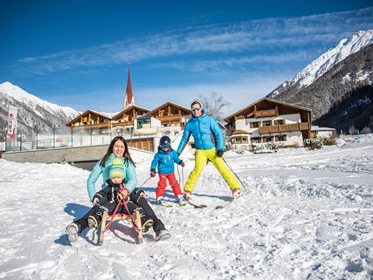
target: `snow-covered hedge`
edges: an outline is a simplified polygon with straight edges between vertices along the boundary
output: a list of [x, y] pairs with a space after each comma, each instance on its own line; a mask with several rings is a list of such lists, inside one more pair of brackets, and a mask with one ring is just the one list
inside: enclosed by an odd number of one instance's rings
[[323, 145], [322, 141], [321, 141], [318, 139], [305, 139], [304, 142], [304, 147], [312, 150], [316, 149], [320, 149]]
[[266, 153], [270, 153], [277, 152], [278, 148], [277, 143], [273, 142], [269, 142], [265, 143], [253, 143], [252, 145], [254, 154]]

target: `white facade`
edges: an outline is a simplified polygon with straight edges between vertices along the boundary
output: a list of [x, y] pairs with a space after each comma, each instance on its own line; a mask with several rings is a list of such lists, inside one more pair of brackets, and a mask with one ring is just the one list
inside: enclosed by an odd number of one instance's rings
[[296, 114], [282, 115], [274, 117], [255, 118], [239, 119], [236, 120], [235, 123], [236, 130], [241, 130], [249, 132], [250, 134], [248, 137], [248, 143], [241, 143], [241, 145], [236, 144], [237, 148], [242, 147], [240, 148], [245, 149], [246, 145], [248, 146], [254, 143], [276, 142], [282, 146], [303, 146], [303, 139], [301, 131], [286, 132], [266, 134], [259, 134], [259, 127], [270, 126], [276, 125], [276, 123], [281, 122], [281, 124], [292, 124], [301, 123], [300, 114]]
[[318, 132], [316, 133], [316, 137], [317, 139], [328, 138], [336, 137], [337, 136], [336, 129], [332, 128], [325, 127], [313, 126], [311, 127], [311, 131], [313, 131]]

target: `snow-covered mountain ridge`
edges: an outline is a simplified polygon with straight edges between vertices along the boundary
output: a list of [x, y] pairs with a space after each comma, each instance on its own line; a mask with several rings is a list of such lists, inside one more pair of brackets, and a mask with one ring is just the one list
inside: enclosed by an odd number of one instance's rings
[[18, 108], [17, 120], [18, 130], [18, 134], [28, 135], [33, 130], [49, 130], [54, 127], [64, 128], [66, 124], [81, 113], [69, 107], [62, 107], [39, 98], [34, 95], [28, 93], [19, 87], [14, 85], [9, 82], [5, 82], [0, 85], [0, 129], [5, 130], [7, 126], [8, 114], [8, 109], [9, 105], [13, 106]]
[[308, 65], [295, 76], [284, 82], [268, 95], [268, 97], [274, 98], [291, 90], [296, 91], [308, 86], [314, 82], [337, 64], [349, 56], [359, 51], [365, 47], [373, 43], [373, 30], [369, 30], [367, 31], [359, 31], [353, 34], [349, 37], [341, 40], [335, 47], [329, 50]]
[[[1, 93], [29, 106], [36, 108], [38, 105], [47, 109], [51, 112], [59, 113], [61, 110], [68, 116], [76, 116], [79, 112], [69, 107], [62, 107], [52, 103], [46, 101], [39, 98], [32, 94], [28, 93], [19, 87], [8, 82], [3, 82], [5, 83], [0, 84], [0, 93]], [[38, 113], [37, 111], [34, 113]]]

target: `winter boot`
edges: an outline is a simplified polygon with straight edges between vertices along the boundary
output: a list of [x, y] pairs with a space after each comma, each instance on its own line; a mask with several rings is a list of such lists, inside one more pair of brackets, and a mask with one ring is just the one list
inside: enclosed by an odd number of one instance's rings
[[66, 233], [70, 242], [73, 243], [77, 242], [78, 236], [81, 230], [80, 229], [80, 224], [73, 222], [66, 227]]
[[183, 201], [183, 195], [178, 195], [176, 198], [177, 202], [180, 203]]
[[241, 195], [240, 188], [237, 188], [233, 190], [232, 193], [233, 197], [236, 199], [240, 197]]
[[148, 217], [141, 217], [142, 232], [144, 232], [144, 233], [149, 231], [149, 229], [153, 226], [154, 222], [152, 218]]
[[155, 241], [164, 240], [169, 239], [171, 236], [170, 232], [167, 230], [166, 229], [164, 225], [161, 220], [158, 219], [154, 221], [153, 229], [155, 233]]
[[89, 228], [92, 228], [97, 229], [98, 227], [98, 223], [99, 223], [97, 218], [93, 215], [92, 215], [88, 217], [87, 220], [87, 221]]

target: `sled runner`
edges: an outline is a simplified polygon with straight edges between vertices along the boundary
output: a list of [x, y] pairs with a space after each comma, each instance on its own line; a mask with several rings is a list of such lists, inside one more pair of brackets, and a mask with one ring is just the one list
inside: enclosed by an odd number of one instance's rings
[[102, 245], [103, 243], [104, 235], [107, 230], [109, 230], [111, 225], [113, 221], [124, 220], [131, 221], [134, 230], [136, 231], [137, 235], [137, 244], [142, 244], [143, 242], [143, 238], [141, 221], [140, 214], [138, 210], [136, 210], [134, 214], [130, 215], [124, 214], [119, 214], [109, 215], [107, 211], [104, 211], [98, 233], [98, 245]]

